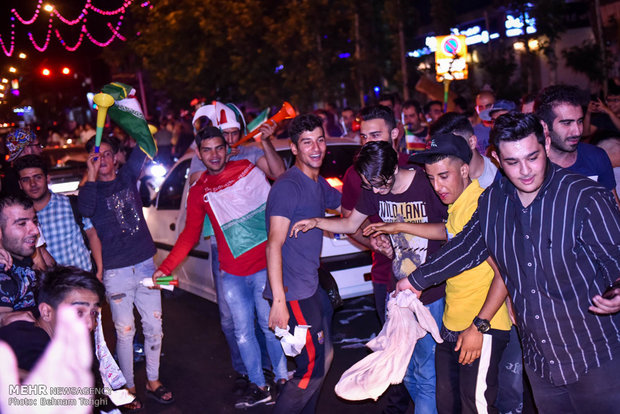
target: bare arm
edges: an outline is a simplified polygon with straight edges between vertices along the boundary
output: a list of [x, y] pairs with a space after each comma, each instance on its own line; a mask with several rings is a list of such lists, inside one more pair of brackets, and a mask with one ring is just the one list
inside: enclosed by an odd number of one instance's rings
[[405, 233], [432, 240], [446, 240], [447, 238], [445, 225], [442, 223], [410, 223], [399, 222], [395, 223], [377, 223], [371, 224], [364, 229], [363, 234], [366, 236], [376, 236], [380, 234], [390, 234]]
[[322, 230], [338, 233], [352, 234], [357, 230], [367, 217], [367, 216], [354, 209], [348, 217], [334, 218], [315, 218], [300, 220], [291, 228], [290, 237], [297, 236], [298, 231], [306, 232], [316, 227]]
[[102, 247], [101, 242], [94, 227], [85, 230], [89, 243], [90, 249], [97, 267], [97, 271], [96, 275], [99, 280], [102, 281], [103, 268], [102, 257]]
[[22, 321], [35, 322], [35, 319], [31, 311], [15, 311], [10, 307], [2, 306], [0, 309], [0, 328], [16, 321]]
[[282, 260], [282, 247], [286, 239], [290, 222], [288, 218], [280, 216], [270, 216], [270, 227], [266, 249], [268, 277], [273, 297], [273, 301], [270, 312], [269, 319], [269, 327], [274, 330], [276, 326], [284, 329], [288, 326], [289, 314], [286, 304], [286, 298], [283, 283]]
[[[367, 220], [358, 228], [355, 233], [349, 234], [350, 239], [355, 243], [367, 248], [372, 248], [370, 241], [368, 237], [364, 237], [361, 230], [367, 222]], [[352, 212], [352, 210], [348, 210], [341, 206], [342, 214], [345, 218], [349, 216]]]
[[53, 267], [56, 263], [54, 259], [47, 250], [44, 245], [36, 248], [34, 255], [32, 257], [34, 263], [33, 266], [34, 270], [44, 271], [51, 267]]
[[258, 128], [262, 132], [261, 143], [265, 156], [258, 159], [257, 162], [257, 166], [268, 176], [273, 179], [275, 179], [285, 172], [285, 166], [283, 161], [276, 151], [271, 140], [271, 137], [278, 125], [274, 122], [273, 125], [269, 123], [265, 123]]
[[[505, 302], [508, 293], [506, 287], [498, 269], [493, 259], [490, 256], [487, 260], [494, 272], [494, 276], [485, 301], [478, 315], [479, 318], [488, 320], [490, 321]], [[483, 339], [482, 334], [477, 328], [473, 323], [459, 335], [455, 349], [455, 351], [461, 350], [459, 357], [459, 363], [466, 365], [471, 363], [480, 357]]]

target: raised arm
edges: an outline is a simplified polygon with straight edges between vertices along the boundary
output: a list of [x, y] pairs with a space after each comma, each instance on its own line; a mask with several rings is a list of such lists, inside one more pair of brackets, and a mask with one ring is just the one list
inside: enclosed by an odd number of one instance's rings
[[277, 126], [277, 125], [274, 121], [273, 125], [269, 123], [265, 123], [258, 128], [262, 132], [261, 143], [265, 155], [257, 160], [257, 165], [268, 177], [275, 179], [285, 172], [285, 166], [283, 160], [277, 153], [272, 143], [271, 138]]
[[286, 300], [283, 282], [282, 257], [282, 247], [286, 239], [290, 222], [288, 218], [280, 216], [271, 216], [269, 219], [270, 226], [266, 248], [267, 267], [268, 277], [273, 297], [273, 301], [269, 317], [269, 327], [274, 330], [276, 326], [284, 329], [288, 326], [289, 314], [286, 304]]

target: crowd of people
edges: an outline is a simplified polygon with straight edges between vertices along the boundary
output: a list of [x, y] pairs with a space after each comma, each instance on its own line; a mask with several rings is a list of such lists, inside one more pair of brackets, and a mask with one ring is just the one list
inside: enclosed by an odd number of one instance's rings
[[[65, 305], [75, 308], [89, 331], [101, 329], [97, 318], [104, 299], [109, 304], [116, 334], [116, 362], [96, 343], [94, 382], [125, 392], [124, 396], [110, 396], [98, 410], [132, 412], [143, 409], [134, 380], [134, 306], [140, 314], [145, 341], [146, 395], [162, 404], [174, 404], [174, 394], [159, 377], [164, 318], [159, 287], [203, 237], [211, 237], [212, 264], [222, 328], [237, 377], [232, 385], [237, 409], [272, 403], [275, 413], [315, 412], [319, 395], [333, 358], [331, 327], [333, 307], [318, 278], [323, 231], [345, 234], [373, 251], [372, 282], [377, 315], [384, 324], [388, 299], [406, 289], [414, 292], [436, 323], [443, 341], [438, 344], [430, 333], [416, 342], [401, 384], [388, 387], [388, 412], [405, 412], [412, 401], [416, 413], [616, 412], [619, 405], [620, 327], [620, 85], [611, 80], [607, 99], [591, 101], [577, 86], [553, 85], [517, 104], [483, 89], [476, 97], [474, 110], [468, 113], [466, 103], [399, 101], [395, 95], [384, 95], [359, 110], [327, 108], [296, 116], [284, 126], [269, 122], [261, 124], [259, 146], [235, 146], [246, 130], [246, 121], [236, 106], [217, 102], [197, 108], [190, 123], [193, 139], [185, 226], [169, 255], [157, 267], [153, 259], [156, 249], [145, 220], [137, 184], [147, 155], [136, 147], [122, 160], [120, 139], [104, 135], [97, 152], [93, 136], [85, 140], [86, 175], [76, 197], [52, 193], [47, 186], [49, 171], [34, 133], [17, 129], [6, 137], [8, 153], [0, 201], [0, 337], [13, 348], [22, 379], [36, 366], [50, 343], [76, 319], [58, 317]], [[361, 146], [344, 178], [341, 193], [318, 174], [327, 150], [327, 138], [357, 139]], [[173, 119], [162, 119], [157, 135], [161, 157], [174, 157], [182, 128]], [[306, 325], [305, 344], [294, 356], [295, 370], [291, 376], [279, 337]], [[285, 134], [296, 162], [287, 170], [271, 141]], [[339, 211], [341, 216], [325, 218], [326, 209]], [[141, 282], [152, 277], [152, 288]]]

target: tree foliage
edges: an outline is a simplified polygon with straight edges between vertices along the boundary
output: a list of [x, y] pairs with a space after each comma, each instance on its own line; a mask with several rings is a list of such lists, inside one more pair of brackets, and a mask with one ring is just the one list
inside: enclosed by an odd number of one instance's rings
[[[364, 85], [374, 85], [378, 83], [393, 50], [379, 45], [385, 45], [390, 35], [382, 15], [384, 1], [357, 2], [352, 0], [291, 0], [284, 2], [273, 0], [159, 0], [151, 10], [137, 11], [136, 25], [141, 35], [129, 44], [132, 52], [141, 59], [142, 66], [150, 73], [155, 87], [165, 90], [170, 97], [180, 103], [197, 96], [230, 101], [252, 101], [260, 105], [278, 105], [285, 99], [304, 109], [315, 102], [357, 97], [357, 76], [362, 76]], [[358, 39], [354, 30], [354, 21], [357, 13], [360, 23]], [[355, 55], [356, 40], [361, 46], [362, 52], [359, 56]]]

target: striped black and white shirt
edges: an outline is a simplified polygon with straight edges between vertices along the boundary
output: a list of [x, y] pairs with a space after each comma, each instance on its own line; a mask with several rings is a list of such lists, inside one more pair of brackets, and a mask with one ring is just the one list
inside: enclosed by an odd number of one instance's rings
[[513, 185], [505, 177], [493, 184], [480, 196], [478, 209], [464, 229], [408, 278], [416, 289], [422, 290], [479, 264], [490, 255], [495, 259], [515, 306], [522, 343], [525, 363], [541, 376], [557, 386], [577, 382], [581, 375], [613, 358], [620, 358], [620, 314], [599, 316], [588, 311], [592, 297], [603, 292], [607, 286], [620, 277], [620, 213], [611, 192], [587, 178], [570, 172], [548, 162], [545, 180], [533, 202], [524, 209]]

